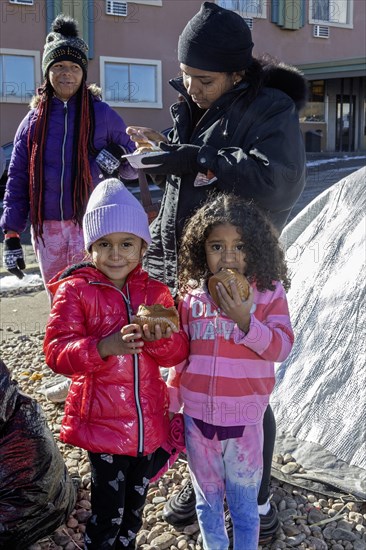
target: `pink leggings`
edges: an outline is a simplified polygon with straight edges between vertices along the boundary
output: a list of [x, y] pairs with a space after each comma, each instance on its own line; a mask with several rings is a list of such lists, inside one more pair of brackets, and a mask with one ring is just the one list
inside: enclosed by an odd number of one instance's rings
[[41, 239], [35, 240], [33, 229], [31, 233], [32, 237], [32, 242], [40, 268], [42, 278], [45, 285], [60, 271], [73, 264], [82, 261], [86, 254], [84, 247], [84, 243], [82, 229], [70, 220], [66, 221], [56, 221], [52, 220], [43, 222], [43, 235], [44, 245]]

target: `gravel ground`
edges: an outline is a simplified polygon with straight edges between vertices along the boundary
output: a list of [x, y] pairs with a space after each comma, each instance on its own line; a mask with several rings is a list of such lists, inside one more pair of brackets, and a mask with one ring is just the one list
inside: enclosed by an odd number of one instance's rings
[[[42, 350], [43, 332], [36, 332], [26, 335], [9, 327], [0, 331], [0, 355], [11, 372], [13, 379], [17, 380], [22, 391], [35, 398], [42, 406], [51, 429], [67, 464], [70, 474], [80, 476], [81, 482], [76, 506], [68, 521], [48, 537], [31, 546], [28, 550], [66, 550], [83, 549], [83, 535], [87, 519], [90, 514], [90, 471], [85, 451], [60, 443], [58, 439], [63, 412], [63, 405], [53, 405], [38, 390], [53, 377], [53, 373], [45, 365]], [[366, 550], [366, 505], [337, 498], [331, 498], [310, 492], [273, 479], [272, 483], [273, 495], [272, 499], [278, 509], [281, 525], [277, 533], [276, 540], [271, 546], [259, 547], [263, 550], [286, 549], [291, 548], [321, 550]], [[151, 485], [144, 513], [144, 525], [138, 536], [138, 550], [202, 550], [197, 540], [199, 532], [197, 523], [188, 526], [181, 531], [176, 530], [162, 520], [162, 510], [166, 501], [179, 490], [189, 476], [186, 462], [180, 458], [160, 481]], [[302, 467], [289, 455], [282, 456], [278, 455], [273, 458], [289, 473], [297, 471]]]

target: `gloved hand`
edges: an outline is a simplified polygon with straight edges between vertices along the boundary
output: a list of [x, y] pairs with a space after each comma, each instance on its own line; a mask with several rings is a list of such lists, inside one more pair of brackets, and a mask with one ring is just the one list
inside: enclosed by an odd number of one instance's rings
[[146, 165], [153, 164], [159, 164], [159, 166], [153, 167], [146, 167], [146, 172], [150, 174], [160, 174], [158, 175], [173, 174], [180, 175], [188, 173], [196, 173], [202, 169], [200, 167], [197, 162], [197, 158], [200, 147], [195, 145], [186, 144], [178, 145], [167, 144], [160, 141], [159, 146], [163, 153], [158, 153], [150, 154], [144, 158], [141, 159], [141, 163]]
[[3, 259], [3, 263], [6, 268], [11, 274], [16, 275], [20, 279], [24, 278], [24, 273], [20, 270], [24, 270], [26, 266], [25, 264], [23, 251], [21, 245], [19, 236], [7, 237], [5, 234], [4, 246]]
[[122, 156], [128, 154], [128, 151], [122, 146], [114, 143], [110, 143], [109, 145], [100, 151], [96, 158], [96, 161], [101, 170], [107, 174], [110, 175], [114, 174], [119, 168], [122, 162], [126, 161]]

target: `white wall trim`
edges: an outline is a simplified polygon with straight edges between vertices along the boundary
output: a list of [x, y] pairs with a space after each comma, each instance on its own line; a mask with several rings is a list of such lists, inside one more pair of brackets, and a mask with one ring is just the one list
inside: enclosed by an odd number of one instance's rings
[[127, 0], [129, 4], [130, 3], [141, 4], [154, 6], [158, 7], [162, 7], [163, 2], [161, 1], [163, 0]]

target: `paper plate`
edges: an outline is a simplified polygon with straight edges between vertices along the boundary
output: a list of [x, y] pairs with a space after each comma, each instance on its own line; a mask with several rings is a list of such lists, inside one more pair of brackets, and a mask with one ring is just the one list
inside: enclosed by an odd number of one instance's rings
[[[127, 159], [131, 166], [136, 169], [152, 167], [155, 167], [161, 165], [161, 163], [154, 163], [153, 160], [154, 156], [155, 156], [160, 153], [151, 152], [153, 153], [147, 152], [146, 153], [136, 154], [132, 154], [124, 155], [123, 158]], [[142, 163], [141, 160], [147, 157], [152, 157], [151, 159], [151, 163]]]

